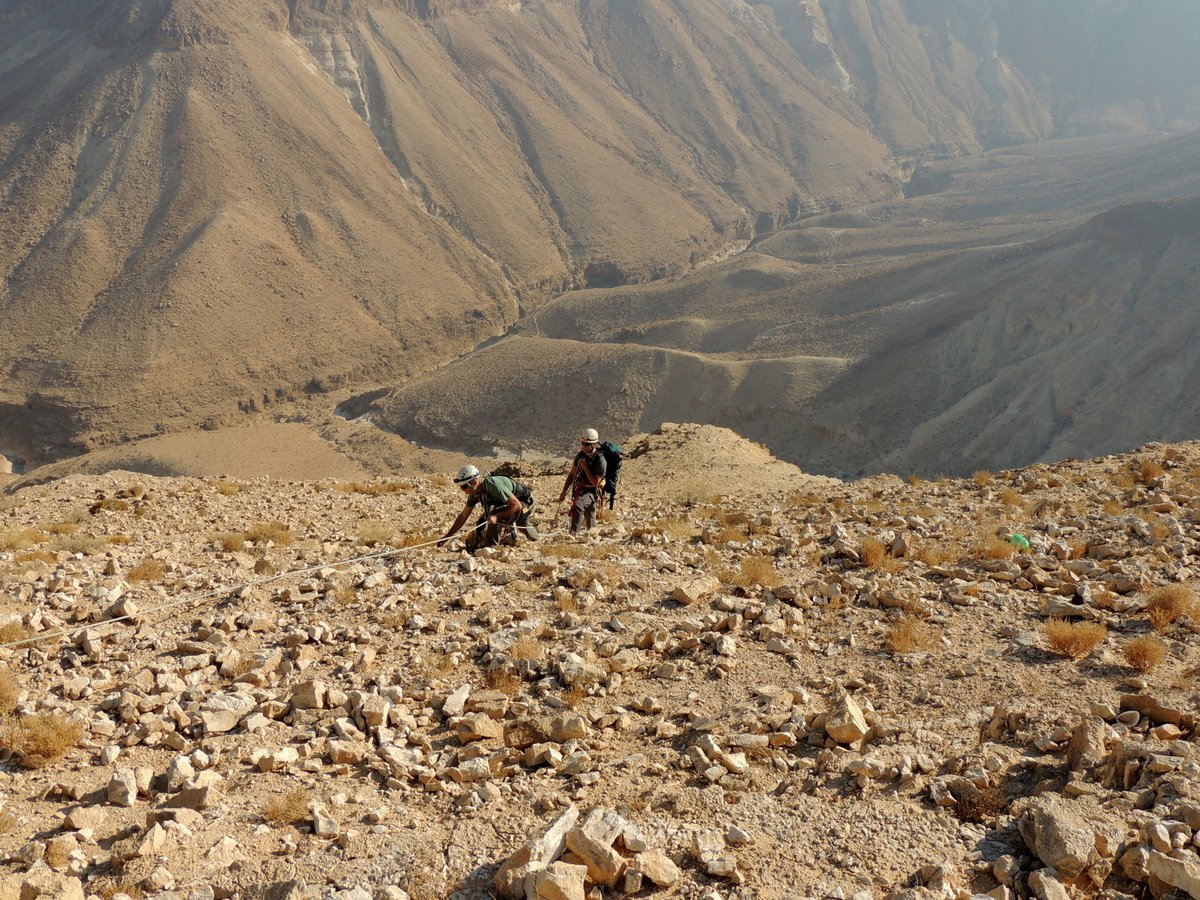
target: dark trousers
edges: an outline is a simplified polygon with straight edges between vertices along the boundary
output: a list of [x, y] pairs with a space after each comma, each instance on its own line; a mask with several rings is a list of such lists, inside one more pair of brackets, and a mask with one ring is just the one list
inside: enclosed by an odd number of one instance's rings
[[489, 524], [485, 513], [465, 541], [466, 549], [472, 553], [479, 549], [494, 546], [501, 543], [516, 544], [516, 531], [522, 531], [529, 540], [537, 540], [537, 532], [529, 522], [535, 508], [533, 504], [528, 507], [524, 507], [513, 523], [505, 523]]
[[593, 490], [581, 491], [574, 499], [570, 511], [570, 530], [573, 534], [578, 531], [582, 522], [584, 528], [590, 530], [595, 524], [598, 501], [597, 493]]

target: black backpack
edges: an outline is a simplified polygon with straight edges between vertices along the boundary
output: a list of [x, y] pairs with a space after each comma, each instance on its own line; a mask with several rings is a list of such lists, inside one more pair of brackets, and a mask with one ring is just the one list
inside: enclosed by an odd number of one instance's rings
[[604, 441], [599, 448], [604, 457], [606, 464], [605, 484], [604, 490], [610, 497], [610, 509], [616, 496], [621, 466], [626, 454], [619, 445], [611, 441]]

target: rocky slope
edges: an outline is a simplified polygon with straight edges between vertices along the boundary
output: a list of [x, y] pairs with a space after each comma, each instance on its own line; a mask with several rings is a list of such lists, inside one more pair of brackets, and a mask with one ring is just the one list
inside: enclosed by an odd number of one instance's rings
[[[1200, 764], [1195, 741], [1200, 444], [1146, 446], [1136, 454], [933, 482], [882, 477], [847, 483], [811, 477], [716, 428], [668, 427], [630, 439], [620, 509], [586, 537], [570, 538], [547, 506], [540, 541], [470, 556], [418, 546], [448, 523], [460, 500], [446, 478], [320, 483], [79, 475], [4, 498], [0, 641], [1, 881], [6, 896], [367, 898], [657, 896], [696, 897], [1066, 897], [1069, 891], [1198, 896]], [[555, 496], [561, 473], [525, 470], [542, 500]]]

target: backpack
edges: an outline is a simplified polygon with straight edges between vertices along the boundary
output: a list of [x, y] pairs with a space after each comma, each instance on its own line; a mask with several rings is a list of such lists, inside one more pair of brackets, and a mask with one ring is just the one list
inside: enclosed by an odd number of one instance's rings
[[603, 490], [615, 499], [621, 466], [626, 454], [619, 445], [611, 441], [605, 441], [600, 446], [600, 451], [604, 457], [606, 465], [605, 485]]

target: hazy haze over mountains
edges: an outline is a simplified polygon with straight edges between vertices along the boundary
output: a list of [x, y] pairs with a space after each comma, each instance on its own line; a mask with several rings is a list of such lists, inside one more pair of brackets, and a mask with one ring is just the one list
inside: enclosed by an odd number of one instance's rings
[[[1191, 344], [1180, 340], [1195, 293], [1193, 203], [1105, 210], [1128, 203], [1196, 196], [1196, 139], [1150, 142], [1151, 135], [1200, 127], [1200, 4], [1178, 0], [1010, 0], [521, 2], [356, 2], [0, 0], [0, 450], [33, 463], [129, 437], [236, 422], [310, 394], [397, 385], [370, 417], [408, 437], [464, 448], [557, 446], [594, 411], [608, 430], [643, 429], [655, 417], [726, 423], [788, 458], [826, 470], [1017, 464], [1044, 455], [1093, 452], [1195, 428], [1180, 406], [1197, 382]], [[1107, 401], [1133, 391], [1155, 397], [1114, 431]], [[994, 148], [1081, 135], [1094, 139], [1016, 154]], [[516, 324], [514, 336], [472, 354], [467, 351]]]

